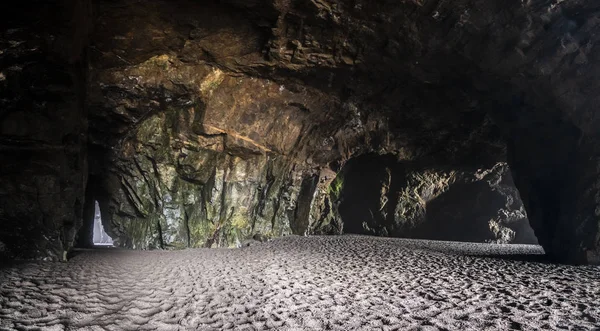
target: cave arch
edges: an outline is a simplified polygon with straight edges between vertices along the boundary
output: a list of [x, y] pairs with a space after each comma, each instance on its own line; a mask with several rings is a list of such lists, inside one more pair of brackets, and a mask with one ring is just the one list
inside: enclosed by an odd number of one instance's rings
[[339, 214], [346, 233], [396, 237], [458, 241], [537, 244], [537, 239], [529, 225], [525, 210], [506, 163], [500, 162], [488, 169], [479, 169], [471, 167], [455, 167], [443, 168], [398, 161], [395, 156], [370, 153], [359, 156], [348, 161], [337, 176], [343, 179], [343, 186], [339, 199]]

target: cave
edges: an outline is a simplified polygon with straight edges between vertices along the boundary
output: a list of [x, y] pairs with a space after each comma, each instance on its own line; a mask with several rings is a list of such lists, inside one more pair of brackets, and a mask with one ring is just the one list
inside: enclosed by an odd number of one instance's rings
[[[0, 276], [0, 329], [160, 329], [472, 329], [594, 329], [600, 320], [600, 312], [593, 303], [600, 265], [600, 116], [596, 116], [600, 98], [600, 36], [597, 32], [600, 9], [594, 0], [561, 1], [441, 0], [374, 1], [360, 0], [25, 0], [0, 3]], [[314, 303], [314, 307], [289, 301], [291, 296]], [[115, 302], [133, 309], [114, 311]], [[534, 321], [528, 313], [535, 310], [541, 315]], [[78, 301], [92, 297], [99, 299], [79, 305]], [[439, 301], [455, 308], [440, 308]], [[98, 243], [115, 246], [104, 250]]]
[[487, 169], [478, 169], [459, 165], [449, 168], [432, 167], [424, 165], [399, 162], [393, 155], [380, 155], [372, 153], [359, 156], [348, 161], [338, 174], [333, 184], [338, 186], [339, 192], [334, 200], [339, 210], [340, 220], [346, 233], [392, 237], [473, 242], [483, 242], [529, 244], [538, 244], [537, 239], [529, 224], [524, 207], [513, 181], [509, 167], [505, 162], [500, 162]]

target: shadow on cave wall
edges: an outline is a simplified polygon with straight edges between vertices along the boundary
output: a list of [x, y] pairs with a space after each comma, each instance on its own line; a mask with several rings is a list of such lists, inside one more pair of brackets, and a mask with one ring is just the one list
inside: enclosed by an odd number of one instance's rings
[[394, 156], [388, 155], [366, 154], [349, 161], [342, 170], [344, 184], [340, 198], [339, 211], [346, 233], [383, 236], [456, 241], [537, 244], [537, 240], [529, 224], [521, 201], [507, 166], [490, 168], [487, 176], [475, 176], [475, 170], [441, 170], [419, 167], [412, 164], [397, 162]]
[[414, 229], [413, 237], [439, 240], [462, 241], [491, 241], [497, 239], [490, 229], [488, 221], [496, 215], [497, 211], [504, 207], [503, 201], [497, 197], [495, 192], [490, 190], [485, 181], [466, 183], [458, 183], [451, 185], [447, 191], [427, 203], [425, 221]]
[[386, 236], [390, 235], [391, 225], [389, 221], [387, 205], [388, 201], [387, 192], [390, 186], [400, 179], [405, 177], [396, 175], [403, 172], [401, 165], [397, 163], [394, 157], [390, 155], [380, 156], [373, 154], [369, 154], [351, 160], [343, 168], [344, 183], [342, 193], [342, 198], [339, 208], [339, 212], [343, 222], [346, 233]]

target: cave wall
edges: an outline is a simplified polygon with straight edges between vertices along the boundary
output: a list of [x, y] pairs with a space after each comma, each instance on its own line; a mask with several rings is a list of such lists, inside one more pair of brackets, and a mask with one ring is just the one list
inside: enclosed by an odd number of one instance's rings
[[[438, 106], [433, 99], [425, 105], [420, 102], [429, 96], [451, 93], [438, 87], [405, 86], [406, 91], [386, 100], [387, 104], [420, 104], [420, 112], [409, 114], [397, 113], [390, 122], [394, 109], [387, 105], [380, 111], [363, 109], [363, 99], [342, 100], [334, 91], [339, 83], [324, 86], [320, 76], [304, 63], [290, 63], [273, 66], [273, 61], [255, 53], [263, 47], [253, 41], [267, 41], [273, 32], [226, 8], [182, 1], [186, 10], [159, 1], [143, 6], [136, 4], [123, 8], [101, 1], [98, 6], [97, 30], [92, 39], [92, 83], [90, 89], [91, 119], [90, 137], [92, 145], [105, 146], [106, 151], [92, 157], [105, 165], [91, 170], [94, 176], [104, 178], [102, 187], [96, 194], [110, 226], [107, 232], [123, 246], [141, 248], [166, 247], [229, 246], [256, 234], [272, 236], [323, 232], [323, 218], [317, 215], [323, 207], [322, 197], [328, 180], [321, 174], [332, 173], [327, 164], [370, 150], [389, 150], [411, 160], [425, 156], [435, 159], [457, 160], [467, 158], [475, 151], [483, 151], [479, 159], [492, 159], [505, 152], [499, 134], [485, 115], [468, 110], [444, 119], [426, 115], [437, 111]], [[457, 141], [453, 151], [439, 147], [450, 135]], [[449, 105], [456, 104], [456, 108], [468, 108], [469, 101], [456, 98]], [[478, 123], [475, 132], [464, 132], [463, 128]], [[326, 80], [337, 79], [332, 72]]]
[[[599, 119], [594, 108], [598, 103], [598, 5], [593, 0], [555, 1], [427, 1], [377, 2], [358, 0], [290, 1], [269, 0], [239, 1], [64, 1], [49, 4], [39, 0], [20, 4], [22, 8], [2, 10], [0, 73], [2, 158], [10, 161], [0, 165], [0, 241], [16, 254], [53, 257], [70, 248], [74, 231], [80, 226], [88, 176], [101, 179], [89, 195], [97, 199], [104, 214], [109, 215], [106, 228], [127, 247], [149, 247], [212, 244], [229, 246], [238, 237], [252, 234], [252, 226], [229, 227], [211, 239], [188, 240], [191, 230], [182, 229], [186, 208], [208, 209], [191, 217], [202, 222], [207, 236], [228, 214], [249, 217], [245, 223], [273, 229], [276, 222], [284, 231], [333, 232], [344, 230], [336, 219], [335, 192], [329, 188], [341, 166], [353, 157], [370, 152], [395, 155], [400, 161], [450, 167], [467, 164], [477, 169], [490, 169], [506, 157], [532, 226], [545, 249], [557, 262], [600, 263], [598, 135]], [[248, 200], [249, 208], [231, 213], [230, 204]], [[259, 198], [267, 185], [272, 199]], [[222, 235], [229, 230], [242, 235]]]
[[[500, 162], [486, 168], [460, 167], [447, 168], [399, 162], [393, 155], [368, 154], [359, 156], [347, 163], [330, 185], [329, 191], [336, 193], [330, 195], [329, 203], [337, 209], [333, 220], [322, 224], [342, 224], [343, 232], [394, 237], [480, 242], [535, 244], [537, 240], [528, 222], [526, 213], [506, 162]], [[330, 216], [325, 212], [324, 217]]]
[[464, 241], [527, 244], [538, 244], [537, 239], [529, 223], [525, 209], [514, 183], [507, 163], [501, 161], [489, 168], [449, 170], [432, 169], [417, 171], [413, 170], [409, 173], [406, 187], [400, 194], [400, 201], [395, 210], [396, 223], [400, 225], [400, 233], [407, 231], [413, 237], [430, 239]]
[[[596, 211], [598, 187], [592, 179], [597, 177], [597, 119], [594, 108], [598, 100], [595, 93], [597, 65], [597, 5], [592, 1], [565, 1], [518, 2], [482, 1], [375, 3], [360, 1], [256, 1], [243, 4], [237, 1], [225, 1], [212, 7], [182, 0], [176, 6], [160, 1], [120, 6], [110, 2], [98, 2], [98, 26], [102, 27], [94, 37], [94, 72], [99, 78], [95, 96], [128, 95], [132, 91], [105, 87], [103, 75], [112, 72], [123, 72], [155, 56], [167, 56], [188, 65], [209, 64], [230, 75], [263, 79], [306, 96], [305, 100], [329, 100], [320, 104], [296, 103], [297, 108], [310, 114], [304, 121], [298, 144], [290, 155], [296, 177], [318, 176], [308, 227], [312, 227], [319, 214], [328, 214], [326, 187], [331, 178], [322, 174], [355, 155], [371, 151], [393, 153], [407, 160], [426, 160], [433, 163], [456, 163], [482, 155], [481, 165], [498, 160], [498, 135], [471, 135], [497, 126], [509, 142], [508, 152], [513, 176], [540, 242], [549, 254], [559, 261], [582, 263], [598, 261], [600, 241]], [[100, 107], [93, 117], [96, 126], [91, 132], [92, 141], [104, 144], [112, 138], [116, 144], [122, 135], [154, 111], [164, 111], [160, 100], [180, 95], [164, 94], [166, 83], [155, 89], [144, 89], [146, 107], [117, 107], [119, 101]], [[95, 137], [102, 132], [111, 132], [110, 139]], [[489, 126], [483, 114], [488, 114], [494, 124]], [[176, 92], [182, 81], [176, 80], [175, 88]]]
[[[321, 107], [331, 101], [314, 98], [318, 93], [307, 94], [288, 90], [284, 86], [268, 80], [229, 74], [203, 63], [191, 64], [160, 54], [138, 65], [118, 70], [111, 70], [101, 75], [103, 97], [97, 107], [115, 107], [126, 115], [130, 110], [144, 111], [142, 118], [132, 124], [134, 128], [119, 143], [119, 148], [105, 154], [108, 171], [98, 170], [103, 182], [97, 193], [100, 203], [107, 210], [105, 218], [109, 224], [107, 231], [121, 246], [134, 248], [207, 247], [233, 246], [254, 235], [277, 236], [303, 232], [292, 225], [309, 216], [296, 211], [309, 205], [312, 197], [300, 195], [304, 173], [293, 169], [297, 161], [296, 150], [312, 116], [306, 107]], [[155, 92], [148, 101], [148, 90]], [[109, 114], [104, 121], [114, 120]]]
[[135, 137], [125, 142], [122, 152], [118, 154], [111, 172], [104, 181], [109, 213], [105, 217], [111, 225], [112, 237], [125, 247], [136, 248], [229, 247], [257, 234], [272, 237], [290, 234], [290, 222], [294, 220], [294, 209], [298, 194], [298, 179], [290, 176], [286, 159], [262, 153], [254, 144], [240, 138], [222, 134], [209, 135], [193, 133], [189, 121], [195, 117], [188, 112], [174, 110], [155, 115], [142, 123], [138, 128]]
[[[26, 3], [21, 3], [9, 10], [2, 4], [0, 30], [0, 160], [0, 240], [6, 248], [5, 254], [14, 257], [41, 257], [54, 260], [64, 259], [65, 253], [72, 247], [75, 235], [81, 224], [87, 169], [87, 116], [85, 103], [87, 80], [87, 60], [84, 49], [87, 42], [88, 22], [91, 15], [91, 5], [89, 1], [58, 1], [51, 3], [40, 2], [31, 7]], [[28, 23], [37, 20], [35, 26]]]

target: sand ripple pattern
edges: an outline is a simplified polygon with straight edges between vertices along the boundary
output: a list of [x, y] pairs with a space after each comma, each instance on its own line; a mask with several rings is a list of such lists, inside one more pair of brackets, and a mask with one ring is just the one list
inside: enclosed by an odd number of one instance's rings
[[335, 237], [288, 237], [240, 249], [198, 249], [179, 251], [150, 251], [98, 250], [83, 251], [66, 264], [38, 262], [25, 263], [0, 269], [0, 330], [539, 330], [600, 330], [600, 268], [591, 266], [575, 267], [505, 259], [501, 255], [520, 254], [540, 254], [541, 249], [535, 246], [466, 244], [355, 236]]

